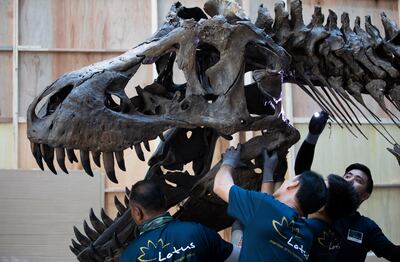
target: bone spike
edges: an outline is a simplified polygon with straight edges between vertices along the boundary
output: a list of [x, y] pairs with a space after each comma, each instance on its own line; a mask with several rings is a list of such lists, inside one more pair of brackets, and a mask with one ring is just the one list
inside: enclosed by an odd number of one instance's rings
[[127, 196], [125, 194], [124, 199], [124, 203], [126, 207], [129, 207], [129, 200]]
[[59, 166], [62, 170], [63, 171], [68, 174], [68, 171], [65, 165], [65, 152], [64, 148], [60, 148], [60, 147], [55, 149], [56, 151], [56, 158]]
[[86, 221], [85, 219], [83, 224], [84, 230], [87, 236], [93, 241], [94, 241], [101, 235], [96, 232], [96, 231], [89, 227], [89, 226]]
[[87, 174], [93, 177], [93, 173], [91, 169], [90, 161], [89, 157], [89, 153], [88, 151], [80, 150], [80, 157], [82, 165], [84, 169]]
[[75, 225], [73, 228], [73, 229], [76, 237], [80, 244], [81, 244], [86, 247], [90, 245], [91, 242], [89, 238], [88, 238], [79, 231]]
[[75, 154], [73, 149], [66, 149], [67, 155], [68, 158], [71, 164], [74, 162], [77, 162], [78, 164], [78, 160]]
[[56, 170], [55, 170], [53, 162], [54, 158], [54, 149], [44, 144], [41, 144], [40, 147], [41, 153], [47, 165], [51, 171], [55, 174], [57, 174]]
[[122, 151], [118, 151], [114, 153], [115, 155], [116, 160], [118, 165], [121, 170], [126, 171], [125, 163], [124, 158], [124, 152]]
[[149, 153], [151, 151], [149, 143], [146, 139], [143, 143], [145, 147], [145, 148]]
[[71, 239], [72, 244], [73, 248], [74, 248], [80, 252], [85, 249], [85, 246], [82, 245], [78, 243], [73, 239]]
[[131, 192], [129, 188], [127, 187], [125, 187], [125, 192], [128, 197], [130, 196], [130, 192]]
[[113, 220], [106, 214], [103, 208], [101, 210], [101, 217], [103, 222], [106, 226], [107, 227], [111, 226], [113, 224]]
[[44, 170], [42, 159], [42, 156], [40, 150], [40, 145], [35, 143], [32, 143], [31, 141], [31, 149], [32, 153], [35, 158], [36, 161], [38, 165], [41, 170]]
[[135, 150], [138, 157], [141, 161], [145, 161], [144, 155], [141, 147], [140, 144], [135, 144], [137, 145], [133, 145], [135, 146]]
[[106, 229], [106, 227], [95, 214], [92, 208], [91, 207], [89, 217], [92, 225], [95, 230], [100, 234], [102, 234]]
[[118, 196], [114, 196], [114, 203], [118, 211], [119, 215], [122, 215], [125, 211], [126, 210], [125, 206], [121, 203], [117, 197]]
[[81, 251], [77, 250], [75, 247], [71, 246], [69, 246], [70, 249], [77, 257]]
[[118, 183], [118, 180], [116, 179], [114, 167], [114, 157], [112, 152], [103, 152], [103, 160], [104, 168], [106, 172], [107, 176], [112, 182], [117, 183]]
[[102, 152], [96, 151], [92, 151], [92, 158], [94, 162], [97, 165], [95, 166], [101, 167], [100, 159], [101, 153]]
[[389, 41], [394, 39], [399, 33], [399, 30], [395, 21], [390, 20], [384, 12], [382, 12], [381, 15], [381, 20], [384, 27], [385, 33], [385, 40]]
[[160, 140], [164, 142], [165, 141], [165, 137], [164, 137], [162, 132], [159, 136]]
[[337, 29], [337, 19], [338, 19], [337, 15], [333, 10], [329, 9], [329, 13], [325, 27], [329, 30]]

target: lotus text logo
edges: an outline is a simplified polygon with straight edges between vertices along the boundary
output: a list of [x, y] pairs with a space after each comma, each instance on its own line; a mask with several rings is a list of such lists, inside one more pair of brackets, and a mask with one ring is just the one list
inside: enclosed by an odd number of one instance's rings
[[[152, 252], [160, 249], [163, 249], [170, 245], [170, 243], [164, 244], [163, 240], [161, 239], [159, 239], [155, 244], [152, 240], [148, 240], [147, 245], [147, 247], [140, 247], [141, 254], [138, 258], [139, 261], [142, 262], [148, 262], [155, 261], [158, 259], [156, 258], [146, 258], [146, 253], [155, 253], [157, 252]], [[149, 250], [150, 252], [148, 252]]]

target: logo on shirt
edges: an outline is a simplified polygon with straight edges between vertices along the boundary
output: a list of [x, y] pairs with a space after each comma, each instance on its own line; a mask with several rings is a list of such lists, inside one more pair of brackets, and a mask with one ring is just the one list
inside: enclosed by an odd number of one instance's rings
[[355, 230], [349, 229], [347, 237], [347, 240], [355, 242], [361, 244], [362, 242], [363, 237], [363, 233]]
[[330, 230], [324, 230], [321, 235], [317, 238], [318, 243], [323, 247], [327, 248], [330, 250], [335, 250], [340, 249], [340, 246], [339, 241], [333, 231], [329, 229]]
[[164, 261], [173, 257], [175, 253], [177, 255], [182, 255], [182, 257], [176, 260], [180, 261], [180, 259], [188, 258], [195, 255], [192, 253], [185, 253], [185, 251], [193, 249], [196, 247], [192, 241], [188, 246], [183, 246], [178, 248], [174, 246], [171, 247], [171, 243], [164, 243], [163, 239], [159, 239], [155, 244], [152, 240], [148, 240], [147, 245], [139, 248], [141, 253], [137, 259], [141, 262]]
[[[303, 255], [305, 259], [308, 259], [309, 255], [309, 253], [304, 249], [304, 245], [301, 242], [301, 238], [299, 235], [300, 231], [298, 227], [295, 226], [295, 223], [293, 219], [289, 222], [287, 218], [286, 217], [282, 217], [281, 221], [272, 220], [272, 224], [275, 230], [279, 235], [281, 237], [286, 241], [287, 246]], [[297, 255], [295, 254], [287, 248], [282, 246], [282, 248], [294, 256], [297, 257]]]

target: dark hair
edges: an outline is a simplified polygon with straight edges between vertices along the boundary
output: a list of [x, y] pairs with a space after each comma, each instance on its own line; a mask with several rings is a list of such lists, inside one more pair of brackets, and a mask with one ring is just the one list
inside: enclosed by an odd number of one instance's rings
[[306, 171], [301, 174], [298, 177], [300, 183], [300, 187], [296, 193], [296, 197], [299, 202], [300, 208], [304, 214], [306, 216], [317, 211], [326, 203], [327, 197], [327, 188], [323, 179], [322, 176], [312, 171]]
[[345, 169], [345, 173], [347, 173], [352, 170], [359, 170], [363, 172], [367, 177], [368, 178], [366, 191], [370, 194], [372, 193], [373, 187], [373, 181], [370, 169], [366, 166], [360, 163], [354, 163], [350, 165]]
[[150, 180], [143, 180], [136, 183], [132, 186], [129, 198], [130, 202], [134, 202], [138, 204], [146, 210], [151, 211], [163, 211], [167, 209], [165, 196], [160, 187], [154, 182]]
[[351, 214], [357, 209], [360, 203], [360, 199], [359, 196], [351, 184], [346, 181], [343, 177], [336, 175], [332, 174], [328, 176], [328, 197], [327, 202], [325, 206], [325, 211], [329, 218], [333, 221]]

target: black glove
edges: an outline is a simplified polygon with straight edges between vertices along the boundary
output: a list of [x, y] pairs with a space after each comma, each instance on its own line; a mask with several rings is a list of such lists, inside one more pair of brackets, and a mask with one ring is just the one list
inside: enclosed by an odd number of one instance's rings
[[273, 174], [278, 163], [278, 156], [276, 151], [272, 151], [271, 154], [268, 154], [267, 150], [265, 148], [263, 151], [263, 178], [262, 182], [264, 183], [269, 182], [273, 182], [274, 180]]
[[233, 147], [228, 148], [224, 154], [223, 155], [222, 160], [222, 164], [224, 165], [228, 165], [234, 168], [242, 167], [245, 166], [240, 160], [241, 145], [239, 144], [236, 149]]
[[309, 133], [313, 135], [320, 135], [324, 129], [326, 124], [329, 117], [329, 114], [323, 111], [315, 113], [314, 114], [309, 123]]

